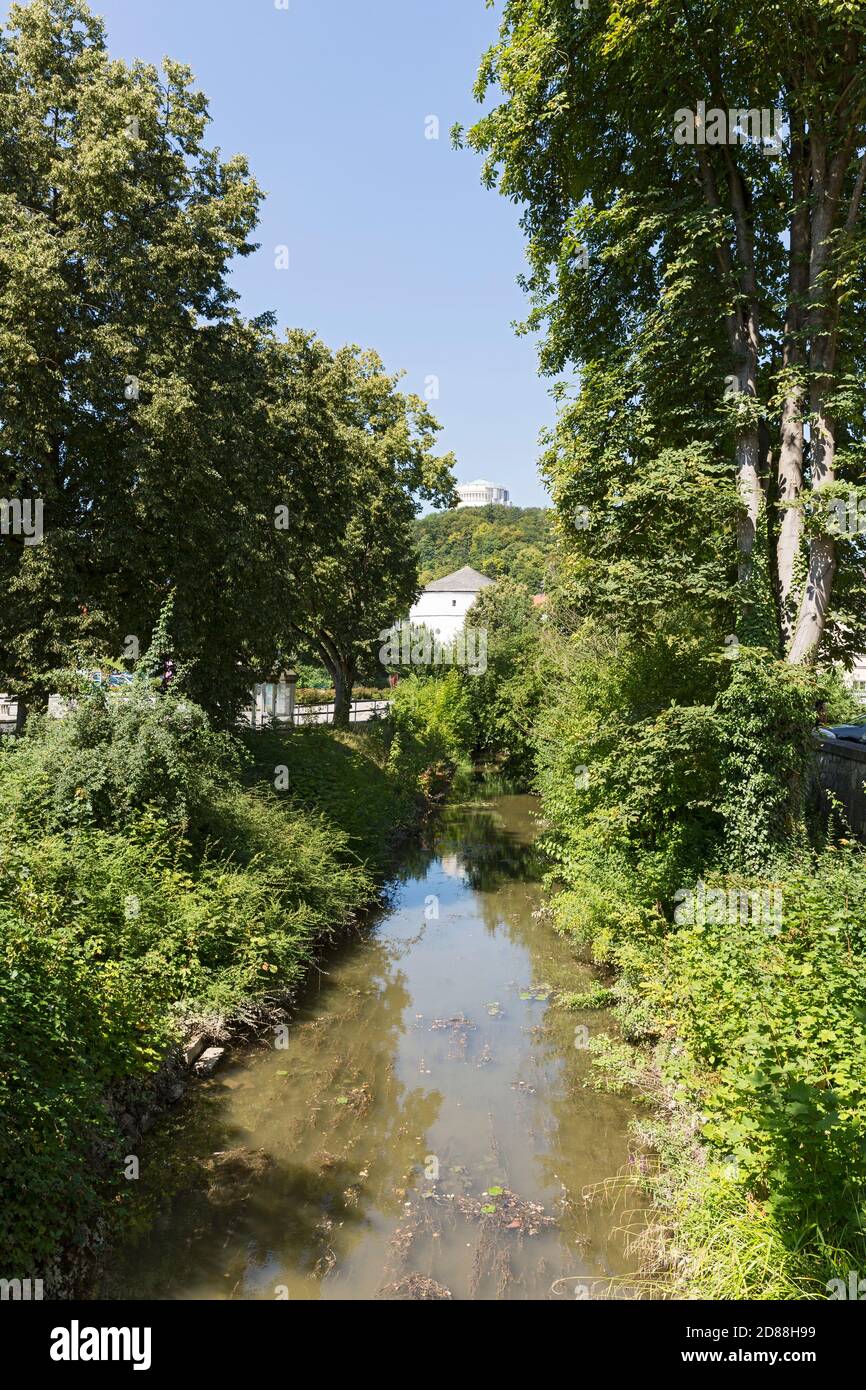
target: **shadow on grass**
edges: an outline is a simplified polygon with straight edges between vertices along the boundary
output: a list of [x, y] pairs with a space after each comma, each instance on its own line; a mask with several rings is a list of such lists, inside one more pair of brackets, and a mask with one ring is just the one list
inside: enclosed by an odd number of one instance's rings
[[[370, 868], [380, 872], [388, 866], [396, 835], [414, 822], [417, 803], [414, 789], [398, 782], [385, 768], [382, 733], [340, 733], [326, 727], [315, 726], [282, 732], [266, 731], [244, 735], [244, 741], [254, 760], [248, 779], [262, 787], [269, 786], [276, 797], [289, 797], [293, 804], [320, 814], [348, 837], [352, 852]], [[288, 781], [287, 789], [281, 791], [277, 785]]]

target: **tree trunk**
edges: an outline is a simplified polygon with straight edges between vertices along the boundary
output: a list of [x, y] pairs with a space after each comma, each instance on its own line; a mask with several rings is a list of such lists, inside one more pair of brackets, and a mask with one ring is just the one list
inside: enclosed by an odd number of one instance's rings
[[759, 463], [759, 436], [756, 428], [740, 436], [736, 443], [736, 469], [737, 485], [742, 504], [742, 508], [737, 527], [738, 549], [738, 576], [741, 584], [748, 584], [752, 577], [753, 569], [753, 557], [762, 497]]
[[[811, 344], [810, 443], [812, 492], [818, 499], [822, 490], [835, 481], [835, 423], [827, 408], [827, 397], [832, 393], [836, 365], [838, 302], [833, 293], [829, 297], [824, 279], [830, 260], [832, 235], [838, 217], [840, 192], [853, 145], [852, 133], [828, 166], [824, 142], [813, 132], [810, 136], [812, 186], [817, 206], [813, 215], [810, 254], [809, 283], [811, 306], [806, 320]], [[836, 541], [827, 531], [810, 540], [807, 579], [788, 656], [791, 665], [814, 661], [820, 648], [830, 604], [837, 565]], [[861, 167], [845, 228], [853, 231], [863, 190], [864, 163]], [[829, 527], [829, 515], [821, 519]]]
[[814, 538], [810, 545], [808, 573], [796, 630], [787, 658], [790, 664], [799, 665], [815, 659], [823, 634], [835, 576], [836, 564], [835, 542], [828, 536]]
[[333, 661], [332, 672], [335, 690], [334, 714], [333, 723], [335, 727], [348, 727], [350, 723], [350, 711], [353, 688], [356, 674], [354, 668], [348, 663], [338, 658]]
[[784, 400], [781, 423], [781, 443], [778, 467], [778, 502], [781, 512], [780, 528], [777, 542], [777, 560], [779, 615], [783, 651], [787, 648], [793, 635], [798, 595], [795, 591], [795, 571], [801, 545], [803, 525], [802, 512], [797, 504], [803, 488], [804, 432], [803, 422], [804, 400], [800, 394], [791, 392]]
[[[820, 534], [810, 541], [808, 571], [794, 635], [787, 658], [791, 664], [801, 664], [815, 660], [822, 639], [836, 571], [836, 543], [830, 534]], [[834, 423], [825, 410], [820, 383], [816, 381], [812, 401], [813, 418], [811, 448], [813, 459], [813, 493], [819, 498], [822, 489], [834, 481], [835, 444]], [[829, 524], [829, 516], [823, 520]]]
[[809, 282], [809, 213], [806, 201], [809, 179], [802, 137], [792, 140], [792, 183], [795, 209], [791, 224], [788, 283], [788, 304], [783, 353], [783, 370], [792, 373], [782, 409], [780, 450], [778, 466], [778, 504], [781, 516], [776, 552], [778, 607], [782, 650], [786, 651], [793, 637], [799, 595], [795, 590], [795, 573], [802, 540], [803, 518], [798, 502], [803, 489], [805, 392], [799, 375], [806, 362], [802, 334], [805, 298]]

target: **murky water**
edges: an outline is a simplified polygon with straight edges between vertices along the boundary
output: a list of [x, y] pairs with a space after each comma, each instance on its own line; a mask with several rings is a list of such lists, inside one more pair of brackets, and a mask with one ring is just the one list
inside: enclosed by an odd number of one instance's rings
[[602, 1014], [576, 1014], [554, 1004], [557, 991], [586, 988], [590, 972], [534, 912], [539, 907], [533, 800], [514, 796], [450, 808], [430, 832], [430, 845], [409, 851], [391, 893], [391, 905], [374, 929], [332, 954], [306, 997], [282, 1047], [268, 1046], [239, 1057], [200, 1088], [142, 1155], [144, 1181], [176, 1193], [148, 1233], [114, 1260], [100, 1292], [106, 1297], [309, 1299], [445, 1296], [461, 1299], [532, 1299], [611, 1296], [609, 1280], [629, 1276], [622, 1204], [583, 1203], [584, 1190], [625, 1170], [629, 1103], [583, 1087], [589, 1056], [577, 1043], [610, 1023]]

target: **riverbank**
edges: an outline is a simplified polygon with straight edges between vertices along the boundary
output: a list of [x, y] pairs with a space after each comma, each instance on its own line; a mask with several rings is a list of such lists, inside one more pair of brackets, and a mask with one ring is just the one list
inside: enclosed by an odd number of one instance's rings
[[542, 862], [535, 849], [537, 804], [528, 796], [493, 795], [485, 785], [456, 795], [402, 852], [384, 907], [370, 927], [331, 948], [302, 992], [290, 1027], [280, 1042], [272, 1034], [237, 1052], [149, 1139], [142, 1152], [141, 1222], [108, 1260], [95, 1296], [111, 1298], [347, 1300], [554, 1299], [630, 1296], [636, 1269], [623, 1233], [622, 1204], [583, 1200], [629, 1169], [629, 1099], [599, 1094], [586, 1086], [590, 1056], [583, 1039], [610, 1022], [563, 1006], [575, 984], [591, 985], [591, 972], [540, 911]]
[[[733, 1299], [820, 1299], [864, 1264], [866, 1053], [863, 976], [866, 965], [866, 854], [842, 824], [817, 819], [807, 793], [812, 780], [815, 677], [759, 653], [740, 651], [735, 661], [693, 658], [667, 641], [634, 643], [590, 623], [565, 646], [552, 625], [536, 630], [530, 622], [520, 630], [536, 652], [521, 668], [506, 660], [516, 638], [490, 629], [489, 664], [516, 684], [522, 671], [549, 670], [537, 699], [514, 688], [548, 828], [543, 839], [559, 894], [555, 903], [559, 925], [608, 974], [619, 1037], [595, 1042], [596, 1076], [612, 1088], [632, 1086], [656, 1101], [656, 1116], [641, 1123], [638, 1140], [654, 1149], [658, 1160], [646, 1172], [653, 1208], [661, 1214], [656, 1242], [659, 1268], [675, 1297]], [[840, 720], [848, 696], [827, 678], [828, 709]]]
[[618, 1038], [596, 1037], [593, 1046], [599, 1084], [617, 1094], [633, 1090], [654, 1106], [634, 1127], [639, 1147], [656, 1154], [643, 1179], [658, 1218], [647, 1238], [658, 1275], [673, 1297], [754, 1300], [825, 1299], [863, 1265], [862, 1205], [866, 1034], [863, 1021], [864, 917], [864, 852], [845, 838], [819, 851], [806, 849], [775, 866], [774, 878], [713, 873], [698, 887], [692, 909], [668, 919], [652, 905], [622, 898], [615, 913], [588, 864], [554, 903], [558, 925], [567, 937], [587, 944], [595, 960], [614, 973], [604, 999], [618, 1025]]
[[3, 986], [0, 1166], [3, 1276], [41, 1278], [48, 1296], [74, 1293], [123, 1211], [138, 1170], [138, 1141], [181, 1096], [194, 1067], [206, 1071], [229, 1036], [280, 1016], [296, 997], [326, 943], [350, 927], [373, 900], [395, 847], [439, 794], [449, 771], [440, 746], [397, 724], [349, 734], [319, 728], [241, 741], [216, 731], [188, 701], [96, 697], [66, 720], [35, 722], [21, 741], [3, 750], [0, 766], [0, 930], [6, 975]]

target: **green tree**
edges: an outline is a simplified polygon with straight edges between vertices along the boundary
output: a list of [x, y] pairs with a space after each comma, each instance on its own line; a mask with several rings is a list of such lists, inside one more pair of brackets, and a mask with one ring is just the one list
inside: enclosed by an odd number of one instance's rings
[[253, 682], [303, 645], [326, 661], [337, 686], [337, 718], [345, 719], [359, 655], [372, 649], [379, 630], [408, 608], [418, 585], [410, 534], [418, 497], [442, 505], [451, 502], [449, 460], [432, 456], [435, 422], [420, 399], [401, 395], [375, 355], [349, 349], [333, 354], [308, 333], [277, 339], [270, 314], [248, 323], [237, 314], [226, 274], [233, 256], [250, 254], [260, 194], [241, 156], [226, 161], [204, 144], [208, 107], [183, 66], [114, 63], [107, 54], [103, 27], [81, 0], [37, 0], [10, 8], [9, 27], [0, 34], [0, 103], [6, 137], [0, 145], [0, 482], [4, 499], [39, 501], [45, 532], [39, 545], [5, 525], [0, 550], [0, 685], [43, 700], [59, 667], [133, 659], [145, 649], [170, 593], [173, 607], [160, 638], [185, 692], [226, 724], [235, 717]]
[[[292, 524], [282, 535], [284, 546], [276, 573], [282, 592], [286, 649], [314, 651], [329, 670], [335, 686], [335, 723], [346, 723], [359, 663], [378, 650], [381, 633], [407, 613], [420, 588], [411, 531], [420, 499], [445, 507], [453, 498], [452, 455], [436, 456], [433, 451], [439, 426], [421, 399], [398, 391], [398, 377], [386, 373], [376, 352], [348, 346], [332, 353], [312, 335], [294, 330], [277, 351], [278, 390], [273, 409], [274, 422], [286, 442], [284, 492]], [[299, 419], [299, 403], [307, 399], [310, 406]], [[304, 466], [292, 468], [300, 448]]]
[[475, 752], [483, 759], [498, 762], [505, 772], [527, 783], [532, 779], [535, 747], [535, 727], [551, 675], [551, 654], [544, 639], [546, 614], [534, 606], [527, 586], [507, 577], [481, 591], [467, 614], [465, 628], [486, 634], [486, 668], [475, 673], [467, 671], [464, 678], [472, 714]]
[[[480, 99], [497, 83], [505, 98], [478, 121], [467, 139], [486, 155], [484, 178], [525, 207], [533, 326], [547, 325], [541, 365], [552, 373], [577, 364], [582, 376], [580, 400], [564, 412], [546, 462], [562, 529], [575, 552], [602, 567], [610, 509], [622, 506], [632, 525], [617, 531], [619, 617], [632, 610], [631, 570], [646, 591], [651, 574], [684, 569], [676, 550], [700, 566], [700, 592], [690, 592], [708, 611], [726, 600], [742, 640], [763, 644], [795, 663], [861, 649], [866, 639], [866, 596], [862, 579], [863, 539], [857, 527], [839, 535], [837, 504], [862, 478], [864, 423], [864, 178], [866, 174], [866, 66], [862, 63], [866, 12], [844, 0], [769, 0], [743, 14], [718, 0], [595, 0], [586, 8], [565, 0], [507, 0], [499, 40], [483, 58], [476, 89]], [[658, 511], [672, 505], [680, 511], [684, 537], [676, 544]], [[660, 484], [655, 508], [645, 485], [653, 473]], [[761, 139], [761, 109], [770, 118]]]
[[426, 584], [468, 565], [494, 579], [507, 576], [527, 585], [535, 593], [547, 588], [553, 563], [554, 537], [551, 511], [543, 508], [521, 508], [493, 505], [481, 508], [464, 507], [442, 513], [431, 513], [416, 521], [415, 533], [422, 583]]
[[169, 587], [177, 587], [176, 621], [205, 653], [208, 627], [216, 665], [219, 624], [226, 616], [233, 555], [242, 571], [243, 544], [230, 551], [231, 530], [252, 505], [237, 468], [256, 417], [247, 391], [255, 356], [233, 312], [226, 274], [232, 256], [249, 254], [260, 194], [241, 156], [224, 161], [203, 143], [208, 119], [205, 97], [193, 88], [190, 70], [167, 59], [161, 68], [110, 60], [102, 24], [80, 0], [34, 0], [28, 6], [13, 4], [0, 40], [0, 222], [0, 489], [4, 498], [37, 499], [44, 508], [44, 540], [36, 545], [13, 533], [0, 539], [0, 680], [25, 694], [45, 694], [48, 672], [82, 647], [119, 654], [127, 633], [145, 641]]

